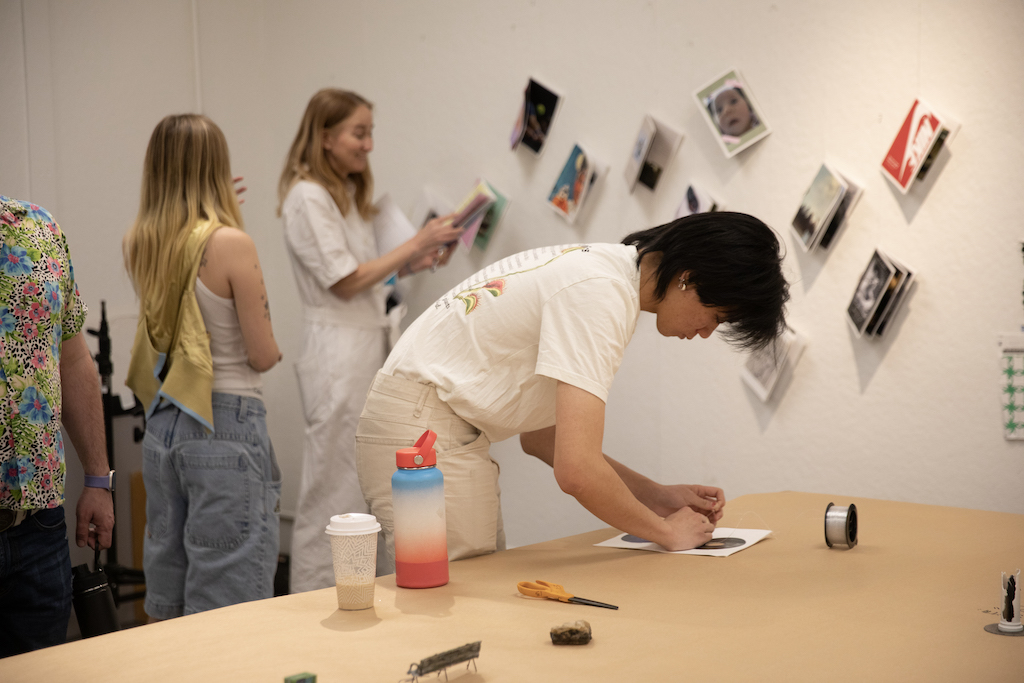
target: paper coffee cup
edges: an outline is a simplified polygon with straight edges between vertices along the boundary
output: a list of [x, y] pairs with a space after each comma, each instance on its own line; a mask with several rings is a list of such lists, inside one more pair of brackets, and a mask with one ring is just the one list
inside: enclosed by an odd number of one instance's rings
[[381, 527], [373, 515], [358, 513], [348, 513], [331, 517], [330, 523], [326, 528], [326, 533], [330, 536], [339, 610], [356, 610], [367, 609], [373, 607], [376, 565], [377, 534]]

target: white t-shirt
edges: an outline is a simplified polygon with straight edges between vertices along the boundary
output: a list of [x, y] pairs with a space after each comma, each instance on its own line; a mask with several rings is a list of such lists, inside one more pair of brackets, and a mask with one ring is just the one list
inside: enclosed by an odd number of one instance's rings
[[633, 334], [640, 310], [636, 247], [616, 244], [543, 247], [514, 255], [489, 266], [449, 291], [409, 327], [383, 366], [386, 374], [436, 386], [438, 396], [466, 421], [480, 429], [492, 442], [555, 424], [555, 392], [558, 380], [586, 390], [605, 401], [626, 347]]
[[387, 293], [383, 283], [378, 283], [346, 301], [329, 292], [329, 287], [354, 272], [358, 265], [379, 258], [373, 227], [364, 221], [353, 205], [344, 217], [329, 192], [320, 184], [309, 181], [299, 181], [290, 190], [282, 206], [286, 242], [296, 281], [307, 319], [339, 323], [362, 328], [387, 327], [389, 323], [385, 315]]

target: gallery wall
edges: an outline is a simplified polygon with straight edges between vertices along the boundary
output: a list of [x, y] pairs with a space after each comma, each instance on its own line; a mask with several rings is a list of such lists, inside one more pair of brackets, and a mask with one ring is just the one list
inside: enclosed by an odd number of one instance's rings
[[[302, 417], [292, 364], [301, 352], [301, 312], [276, 214], [276, 185], [286, 151], [310, 94], [325, 85], [353, 89], [375, 102], [375, 149], [371, 158], [379, 193], [388, 192], [411, 214], [426, 185], [456, 203], [481, 175], [513, 199], [486, 252], [459, 250], [446, 270], [414, 277], [410, 318], [481, 265], [533, 246], [584, 241], [618, 241], [628, 232], [671, 220], [689, 182], [702, 184], [731, 210], [753, 213], [779, 230], [787, 246], [786, 271], [792, 285], [789, 321], [809, 342], [797, 366], [765, 405], [739, 379], [743, 357], [718, 339], [683, 341], [660, 337], [644, 313], [609, 398], [604, 450], [658, 481], [717, 484], [729, 495], [796, 489], [834, 494], [838, 503], [868, 497], [1024, 513], [1024, 444], [1002, 437], [997, 333], [1019, 331], [1022, 323], [1021, 191], [1024, 151], [1024, 8], [1018, 1], [708, 2], [689, 0], [357, 2], [0, 0], [1, 192], [50, 208], [67, 234], [93, 328], [105, 300], [113, 338], [116, 390], [121, 391], [136, 320], [136, 301], [120, 261], [120, 240], [136, 213], [143, 155], [151, 129], [166, 114], [201, 110], [224, 128], [235, 172], [247, 178], [243, 215], [264, 263], [275, 332], [286, 360], [265, 376], [269, 426], [284, 473], [283, 511], [294, 511], [301, 468]], [[494, 446], [501, 470], [508, 542], [515, 546], [603, 525], [558, 489], [546, 466], [524, 455], [515, 439]], [[961, 122], [962, 129], [925, 184], [903, 197], [880, 175], [879, 164], [914, 99], [920, 96]], [[864, 186], [863, 197], [828, 255], [801, 253], [787, 227], [821, 162], [828, 161]], [[774, 132], [732, 159], [725, 159], [693, 100], [693, 92], [733, 67], [744, 74]], [[915, 268], [919, 282], [882, 339], [857, 339], [843, 315], [860, 275], [876, 247]], [[654, 193], [640, 187], [631, 195], [621, 174], [646, 112], [680, 129], [686, 137]], [[570, 227], [544, 204], [548, 192], [575, 141], [610, 165], [581, 221]], [[532, 75], [564, 95], [543, 154], [508, 150], [508, 139], [525, 83]]]

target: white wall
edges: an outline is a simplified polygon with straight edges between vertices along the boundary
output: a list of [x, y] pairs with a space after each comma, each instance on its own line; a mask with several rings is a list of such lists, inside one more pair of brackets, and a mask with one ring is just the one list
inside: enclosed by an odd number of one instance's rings
[[[483, 264], [535, 245], [581, 241], [616, 241], [629, 231], [668, 221], [689, 181], [701, 183], [733, 209], [753, 213], [784, 232], [820, 162], [827, 159], [864, 184], [866, 192], [828, 258], [801, 254], [787, 233], [792, 324], [810, 340], [808, 349], [781, 396], [766, 407], [737, 377], [743, 359], [719, 340], [682, 342], [660, 338], [645, 314], [609, 398], [605, 450], [658, 480], [720, 484], [728, 495], [790, 489], [902, 500], [1024, 513], [1024, 445], [1002, 439], [995, 335], [1021, 325], [1020, 182], [1024, 153], [1024, 10], [1018, 1], [704, 2], [698, 0], [357, 2], [0, 0], [0, 93], [1, 191], [51, 208], [70, 238], [79, 282], [97, 325], [100, 300], [107, 300], [114, 338], [115, 388], [122, 385], [135, 323], [136, 302], [120, 263], [119, 242], [136, 212], [142, 159], [151, 129], [164, 114], [201, 110], [220, 124], [228, 138], [235, 172], [247, 176], [245, 219], [261, 253], [284, 363], [266, 376], [270, 429], [285, 472], [284, 508], [294, 509], [301, 463], [302, 418], [291, 364], [299, 353], [301, 315], [275, 212], [277, 177], [306, 100], [324, 85], [354, 89], [375, 102], [376, 146], [372, 159], [379, 192], [388, 191], [409, 211], [426, 183], [457, 201], [481, 174], [514, 199], [487, 252], [458, 253], [447, 271], [418, 278], [414, 311]], [[514, 439], [494, 447], [503, 469], [504, 507], [510, 544], [519, 544], [600, 526], [600, 522], [559, 491], [545, 466], [523, 455]], [[964, 124], [945, 163], [911, 197], [900, 197], [882, 178], [877, 166], [913, 100], [920, 95]], [[775, 132], [731, 161], [723, 157], [692, 100], [692, 92], [733, 66], [743, 71]], [[857, 280], [876, 246], [918, 269], [920, 284], [885, 340], [857, 340], [842, 317]], [[543, 203], [571, 145], [578, 140], [612, 166], [582, 225], [566, 226]], [[655, 193], [627, 193], [621, 174], [634, 136], [646, 111], [684, 130], [686, 139]], [[507, 140], [526, 79], [533, 74], [565, 95], [543, 156], [509, 152]]]

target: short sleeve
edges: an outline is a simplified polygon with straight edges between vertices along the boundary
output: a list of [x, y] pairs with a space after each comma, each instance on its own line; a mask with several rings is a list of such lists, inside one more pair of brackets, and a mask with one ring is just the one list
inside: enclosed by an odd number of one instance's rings
[[563, 289], [548, 300], [543, 307], [536, 373], [580, 388], [606, 401], [614, 378], [635, 328], [639, 309], [635, 292], [624, 283], [607, 278], [595, 278], [577, 283]]
[[327, 289], [356, 270], [359, 264], [347, 241], [345, 220], [330, 194], [322, 187], [312, 182], [300, 182], [293, 187], [285, 203], [284, 216], [286, 241], [294, 256], [312, 275], [323, 289]]
[[60, 284], [63, 295], [64, 305], [61, 313], [62, 341], [66, 341], [79, 333], [83, 328], [87, 314], [87, 310], [76, 282], [70, 250], [65, 236], [58, 226], [54, 223], [55, 232], [59, 237], [60, 244], [66, 259], [66, 270]]

